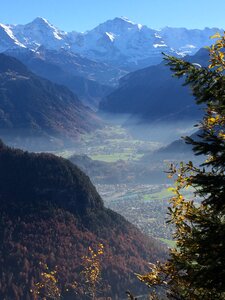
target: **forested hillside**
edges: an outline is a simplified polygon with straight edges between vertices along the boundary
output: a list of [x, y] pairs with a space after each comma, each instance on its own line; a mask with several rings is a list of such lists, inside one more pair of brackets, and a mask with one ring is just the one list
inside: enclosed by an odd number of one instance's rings
[[137, 293], [142, 293], [144, 287], [134, 282], [135, 278], [134, 272], [143, 272], [148, 266], [148, 261], [153, 261], [165, 257], [166, 251], [156, 240], [148, 238], [118, 214], [104, 207], [102, 200], [87, 176], [69, 161], [49, 154], [35, 154], [9, 148], [1, 142], [0, 149], [0, 213], [1, 217], [0, 230], [0, 253], [1, 259], [0, 298], [20, 300], [34, 299], [34, 295], [30, 292], [41, 279], [41, 274], [44, 270], [44, 266], [46, 263], [50, 270], [57, 270], [58, 285], [65, 299], [86, 299], [79, 289], [70, 289], [73, 282], [82, 280], [80, 276], [82, 258], [87, 252], [89, 246], [97, 247], [98, 242], [104, 244], [104, 256], [102, 262], [102, 281], [107, 288], [103, 290], [106, 295], [110, 295], [115, 299], [121, 299], [126, 289], [131, 288]]

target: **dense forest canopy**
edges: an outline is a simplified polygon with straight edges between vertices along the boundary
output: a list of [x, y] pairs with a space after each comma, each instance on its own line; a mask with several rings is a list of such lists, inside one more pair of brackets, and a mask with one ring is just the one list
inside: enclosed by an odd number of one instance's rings
[[[56, 271], [57, 285], [64, 299], [86, 299], [87, 295], [80, 288], [70, 289], [73, 284], [81, 281], [82, 257], [86, 255], [90, 245], [94, 250], [98, 244], [104, 244], [104, 256], [101, 264], [103, 289], [99, 290], [101, 295], [104, 289], [104, 295], [113, 296], [113, 299], [120, 299], [124, 296], [125, 290], [136, 282], [134, 272], [144, 272], [147, 268], [147, 260], [163, 259], [167, 254], [166, 248], [153, 238], [147, 238], [137, 229], [118, 214], [104, 207], [103, 202], [89, 178], [79, 169], [68, 160], [49, 154], [31, 153], [7, 147], [1, 141], [0, 146], [0, 264], [1, 271], [0, 278], [0, 299], [6, 299], [25, 300], [36, 299], [31, 290], [35, 290], [36, 283], [42, 282], [42, 272], [46, 272], [46, 264], [50, 271]], [[135, 283], [134, 291], [140, 293], [144, 292], [144, 286]]]

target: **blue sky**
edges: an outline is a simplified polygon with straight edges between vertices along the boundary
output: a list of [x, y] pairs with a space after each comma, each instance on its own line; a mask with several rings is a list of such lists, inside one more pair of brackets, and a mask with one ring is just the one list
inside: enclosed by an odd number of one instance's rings
[[79, 0], [0, 0], [0, 23], [15, 24], [24, 24], [29, 22], [38, 16], [44, 17], [53, 24], [61, 29], [68, 31], [74, 30], [79, 31], [84, 31], [90, 29], [107, 20], [115, 17], [125, 16], [136, 23], [140, 23], [156, 29], [166, 26], [179, 27], [195, 28], [214, 27], [225, 28], [225, 19], [224, 15], [225, 9], [225, 0], [218, 0], [214, 1], [210, 0], [135, 0]]

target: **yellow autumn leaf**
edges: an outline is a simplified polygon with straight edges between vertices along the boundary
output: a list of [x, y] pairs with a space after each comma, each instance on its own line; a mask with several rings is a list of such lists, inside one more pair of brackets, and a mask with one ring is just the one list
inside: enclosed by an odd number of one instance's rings
[[218, 33], [213, 34], [215, 35], [210, 36], [210, 39], [220, 38], [221, 37], [220, 33], [216, 32]]
[[222, 59], [224, 58], [224, 53], [220, 52], [218, 54], [221, 60]]
[[212, 117], [211, 117], [207, 119], [208, 123], [212, 125], [216, 122], [216, 118]]
[[225, 133], [220, 132], [218, 136], [223, 139], [225, 139]]
[[171, 187], [170, 187], [166, 190], [169, 191], [174, 192], [175, 190], [175, 188]]

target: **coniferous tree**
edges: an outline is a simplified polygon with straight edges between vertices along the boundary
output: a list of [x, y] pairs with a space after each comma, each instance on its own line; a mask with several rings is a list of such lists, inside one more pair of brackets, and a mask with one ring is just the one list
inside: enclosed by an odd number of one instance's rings
[[[198, 139], [194, 140], [186, 136], [186, 142], [193, 145], [193, 150], [196, 155], [203, 155], [204, 163], [200, 166], [195, 166], [190, 162], [186, 164], [182, 163], [178, 166], [172, 165], [169, 171], [169, 177], [176, 176], [175, 185], [173, 189], [174, 195], [170, 200], [169, 212], [170, 216], [169, 222], [175, 225], [175, 231], [174, 238], [177, 244], [176, 248], [170, 250], [170, 257], [166, 263], [160, 263], [153, 265], [150, 273], [145, 275], [138, 275], [139, 279], [146, 283], [152, 288], [162, 286], [166, 289], [169, 299], [188, 299], [192, 300], [203, 299], [225, 299], [225, 77], [224, 73], [225, 67], [224, 51], [225, 47], [225, 36], [216, 35], [212, 38], [217, 38], [216, 43], [209, 48], [210, 64], [208, 68], [204, 68], [197, 64], [193, 64], [174, 57], [166, 56], [167, 62], [176, 77], [185, 77], [185, 84], [190, 86], [198, 104], [204, 104], [205, 114], [198, 126]], [[191, 186], [194, 190], [193, 199], [189, 200], [183, 196], [182, 190]]]

